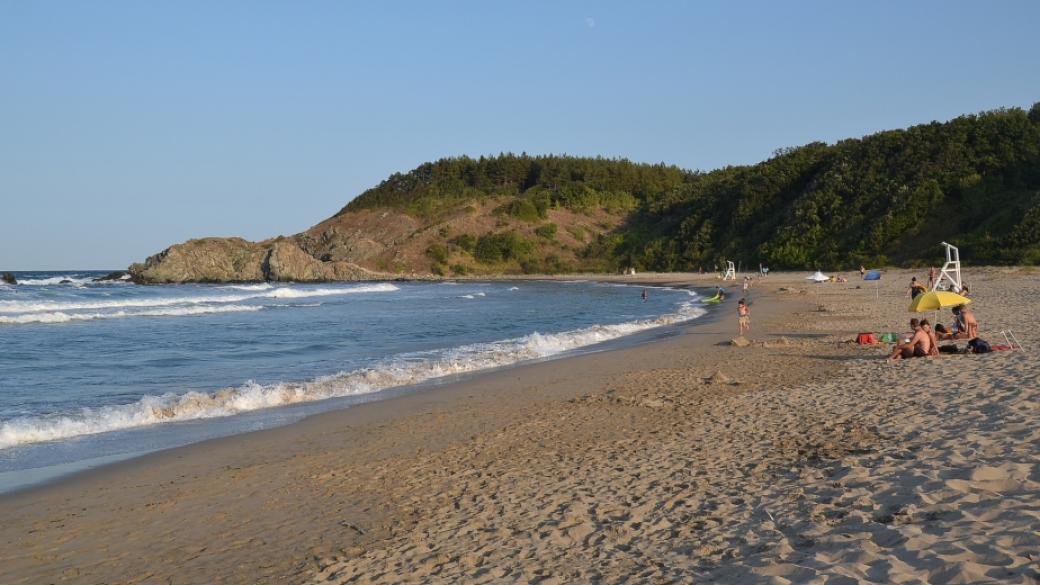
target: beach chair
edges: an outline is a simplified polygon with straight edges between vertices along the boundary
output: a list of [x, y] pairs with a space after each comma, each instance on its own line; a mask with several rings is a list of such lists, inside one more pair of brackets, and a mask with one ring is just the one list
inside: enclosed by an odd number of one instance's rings
[[1003, 336], [1005, 340], [1007, 345], [1013, 350], [1020, 350], [1024, 349], [1022, 345], [1017, 338], [1012, 330], [1009, 329], [1005, 330], [1001, 330], [999, 333]]

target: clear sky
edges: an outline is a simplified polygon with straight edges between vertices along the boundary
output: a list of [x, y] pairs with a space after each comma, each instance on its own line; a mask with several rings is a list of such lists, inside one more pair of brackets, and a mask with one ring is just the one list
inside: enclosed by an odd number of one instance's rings
[[1004, 106], [1028, 107], [1040, 99], [1040, 1], [560, 2], [435, 2], [251, 1], [191, 2], [0, 0], [0, 269], [118, 269], [184, 239], [209, 235], [237, 235], [252, 239], [295, 233], [331, 215], [354, 196], [391, 174], [443, 156], [494, 154], [501, 151], [615, 156], [701, 169], [763, 161], [778, 147], [844, 138]]

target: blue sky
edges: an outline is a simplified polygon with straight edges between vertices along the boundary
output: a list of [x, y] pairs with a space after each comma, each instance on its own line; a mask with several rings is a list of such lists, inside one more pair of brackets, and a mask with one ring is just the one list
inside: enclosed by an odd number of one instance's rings
[[76, 2], [0, 0], [0, 269], [122, 268], [175, 242], [208, 235], [235, 235], [256, 239], [298, 232], [334, 213], [351, 198], [389, 175], [444, 156], [517, 152], [615, 156], [700, 169], [762, 161], [779, 147], [844, 138], [1004, 106], [1028, 107], [1040, 99], [1040, 2], [464, 2]]

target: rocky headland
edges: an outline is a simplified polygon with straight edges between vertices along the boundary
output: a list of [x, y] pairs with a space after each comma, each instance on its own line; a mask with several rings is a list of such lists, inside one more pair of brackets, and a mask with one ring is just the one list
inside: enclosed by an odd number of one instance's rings
[[132, 279], [139, 283], [232, 282], [282, 281], [305, 282], [350, 281], [392, 279], [400, 276], [366, 269], [347, 261], [320, 260], [307, 253], [291, 238], [281, 238], [273, 241], [251, 242], [241, 238], [220, 238], [214, 237], [190, 240], [170, 247], [140, 263], [133, 264], [128, 268]]

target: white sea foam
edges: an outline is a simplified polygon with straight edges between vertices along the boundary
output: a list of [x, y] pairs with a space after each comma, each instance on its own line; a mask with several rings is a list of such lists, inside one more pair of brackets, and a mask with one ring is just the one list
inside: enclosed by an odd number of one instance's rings
[[395, 285], [386, 283], [353, 286], [348, 288], [326, 288], [310, 289], [282, 287], [259, 291], [252, 294], [224, 295], [208, 295], [173, 297], [141, 298], [130, 298], [96, 301], [79, 300], [59, 301], [0, 301], [0, 313], [16, 313], [49, 312], [77, 310], [114, 309], [130, 308], [232, 303], [268, 298], [287, 299], [363, 293], [390, 292], [400, 290]]
[[126, 311], [122, 310], [109, 312], [69, 313], [59, 311], [55, 312], [39, 312], [10, 316], [0, 315], [0, 324], [58, 323], [65, 323], [75, 321], [86, 321], [100, 319], [159, 316], [190, 316], [206, 314], [236, 312], [251, 312], [261, 310], [265, 307], [258, 305], [221, 305], [213, 306], [177, 307], [153, 309], [147, 309], [140, 311]]
[[224, 289], [228, 289], [248, 291], [256, 291], [269, 290], [273, 288], [271, 284], [267, 283], [258, 283], [260, 284], [237, 285], [232, 285], [222, 286], [218, 288]]
[[656, 318], [617, 324], [599, 325], [558, 333], [547, 334], [535, 333], [519, 338], [487, 343], [473, 344], [433, 353], [402, 355], [371, 367], [318, 378], [312, 381], [263, 385], [251, 382], [210, 393], [195, 392], [144, 397], [135, 403], [84, 409], [75, 415], [22, 417], [0, 423], [0, 448], [178, 421], [219, 417], [260, 409], [345, 396], [367, 394], [393, 387], [417, 384], [432, 379], [510, 365], [518, 362], [549, 357], [652, 328], [693, 319], [705, 312], [690, 302], [682, 305], [678, 312]]
[[39, 279], [18, 279], [18, 285], [35, 286], [74, 285], [82, 285], [94, 282], [92, 278], [88, 277], [84, 278], [70, 275], [60, 276]]

